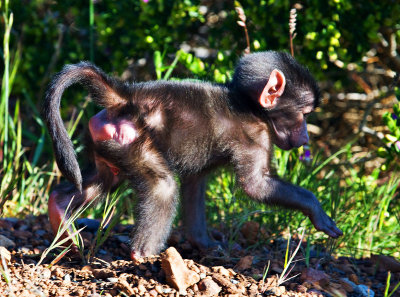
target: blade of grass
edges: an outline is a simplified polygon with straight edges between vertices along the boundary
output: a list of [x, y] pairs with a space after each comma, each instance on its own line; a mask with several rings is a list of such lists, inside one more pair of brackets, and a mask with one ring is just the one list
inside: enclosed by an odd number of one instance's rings
[[304, 238], [305, 232], [305, 228], [303, 228], [301, 236], [299, 240], [299, 243], [296, 248], [292, 255], [288, 261], [287, 265], [284, 268], [278, 280], [278, 285], [280, 285], [288, 280], [287, 278], [288, 274], [286, 272], [288, 269], [291, 263], [293, 262], [294, 258], [296, 255], [301, 246], [301, 244]]
[[164, 80], [168, 80], [170, 76], [172, 73], [172, 72], [175, 68], [179, 60], [181, 53], [181, 51], [178, 51], [173, 62], [172, 63], [168, 68], [168, 69], [163, 78]]
[[305, 179], [300, 182], [300, 186], [304, 186], [305, 184], [309, 183], [309, 180], [313, 177], [319, 172], [328, 164], [335, 158], [341, 154], [348, 151], [348, 149], [347, 147], [338, 151], [322, 162], [317, 168], [313, 170], [311, 174], [306, 177]]
[[290, 245], [290, 241], [291, 237], [290, 234], [290, 230], [289, 228], [289, 233], [287, 243], [285, 255], [285, 258], [284, 267], [287, 267], [288, 263], [289, 251]]
[[[8, 142], [9, 134], [8, 136], [9, 130], [8, 126], [9, 124], [9, 114], [8, 110], [9, 106], [10, 82], [10, 57], [9, 48], [10, 34], [13, 22], [13, 13], [9, 13], [8, 7], [9, 3], [9, 0], [5, 0], [4, 4], [3, 18], [5, 30], [4, 29], [3, 48], [4, 70], [2, 83], [1, 98], [1, 109], [3, 117], [3, 124], [0, 128], [3, 132], [0, 142], [3, 141], [3, 155], [6, 156], [8, 155], [9, 144]], [[3, 164], [3, 169], [8, 168], [8, 159], [4, 157]]]
[[90, 60], [93, 64], [94, 60], [94, 0], [89, 0], [89, 34], [90, 52]]
[[[69, 234], [68, 230], [73, 226], [73, 222], [89, 207], [96, 198], [91, 200], [90, 202], [84, 205], [81, 205], [78, 209], [73, 212], [69, 218], [66, 217], [71, 207], [74, 198], [73, 196], [68, 205], [64, 214], [57, 232], [55, 235], [53, 240], [49, 247], [43, 252], [40, 259], [36, 265], [39, 266], [51, 251], [56, 248], [63, 246], [63, 244], [69, 241], [73, 241], [75, 243], [79, 241], [73, 239], [86, 227], [84, 227]], [[62, 239], [61, 238], [67, 231], [68, 236]]]

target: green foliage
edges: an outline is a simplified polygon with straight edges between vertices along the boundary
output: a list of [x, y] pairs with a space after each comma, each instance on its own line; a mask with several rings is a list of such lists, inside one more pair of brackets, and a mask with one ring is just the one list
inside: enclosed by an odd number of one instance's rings
[[[382, 165], [382, 169], [386, 170], [391, 164], [397, 166], [399, 160], [400, 154], [400, 103], [393, 104], [393, 112], [388, 112], [384, 113], [383, 117], [383, 121], [387, 127], [390, 133], [385, 134], [384, 139], [383, 139], [386, 146], [378, 148], [377, 152], [379, 156], [386, 159], [386, 164]], [[399, 96], [400, 92], [398, 88], [394, 89]]]
[[180, 59], [179, 60], [190, 72], [196, 76], [204, 76], [206, 72], [205, 69], [205, 65], [203, 61], [192, 54], [184, 52], [185, 51], [179, 51], [180, 55]]
[[[229, 78], [226, 73], [232, 70], [233, 64], [246, 46], [245, 35], [242, 28], [236, 24], [237, 16], [232, 2], [224, 2], [203, 6], [200, 0], [171, 1], [163, 0], [145, 2], [141, 1], [67, 1], [56, 1], [44, 0], [24, 2], [13, 1], [10, 5], [15, 17], [11, 38], [15, 44], [20, 41], [22, 48], [22, 63], [18, 74], [14, 94], [19, 95], [25, 89], [36, 103], [41, 99], [50, 76], [64, 64], [91, 59], [103, 69], [120, 74], [131, 64], [141, 59], [146, 60], [146, 68], [149, 73], [153, 73], [153, 68], [151, 64], [153, 53], [158, 50], [173, 61], [169, 54], [174, 53], [183, 44], [206, 47], [211, 49], [209, 58], [210, 67], [193, 69], [195, 73], [200, 71], [202, 77], [222, 82]], [[327, 1], [307, 0], [298, 11], [295, 44], [295, 55], [302, 62], [309, 66], [314, 74], [321, 78], [325, 76], [325, 71], [337, 68], [330, 62], [338, 59], [346, 63], [361, 63], [361, 59], [379, 39], [379, 34], [387, 28], [399, 29], [400, 4], [389, 0], [356, 2], [348, 0], [333, 0]], [[252, 50], [289, 50], [288, 20], [291, 1], [255, 0], [242, 0], [241, 4], [246, 14]], [[338, 78], [346, 85], [347, 75], [343, 71]]]

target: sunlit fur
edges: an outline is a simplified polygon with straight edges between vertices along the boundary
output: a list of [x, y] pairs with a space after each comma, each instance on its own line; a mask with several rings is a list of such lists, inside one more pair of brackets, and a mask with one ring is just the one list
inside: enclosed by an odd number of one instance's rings
[[[287, 149], [303, 144], [307, 131], [304, 115], [314, 109], [319, 100], [319, 90], [315, 81], [307, 70], [286, 53], [262, 52], [245, 56], [239, 62], [232, 81], [226, 84], [186, 81], [158, 81], [134, 83], [125, 83], [107, 75], [94, 65], [84, 62], [74, 65], [67, 65], [53, 80], [46, 95], [43, 112], [53, 144], [57, 163], [64, 176], [76, 186], [60, 187], [52, 195], [49, 213], [53, 229], [64, 215], [66, 202], [75, 197], [74, 208], [95, 198], [89, 196], [91, 192], [107, 192], [123, 180], [129, 180], [136, 193], [138, 201], [131, 246], [134, 257], [158, 253], [167, 238], [177, 205], [178, 191], [175, 176], [179, 176], [182, 181], [183, 204], [187, 213], [184, 217], [189, 239], [197, 245], [205, 247], [212, 245], [207, 236], [204, 212], [204, 176], [211, 170], [219, 166], [230, 164], [236, 172], [238, 183], [251, 198], [261, 202], [300, 210], [310, 218], [316, 228], [333, 237], [340, 236], [341, 232], [323, 210], [314, 195], [309, 191], [282, 181], [275, 176], [271, 167], [272, 143]], [[59, 110], [61, 97], [65, 89], [75, 83], [80, 83], [88, 90], [93, 101], [106, 109], [91, 121], [91, 135], [88, 141], [96, 163], [97, 169], [82, 177], [73, 147], [61, 119]], [[275, 68], [282, 72], [286, 80], [286, 86], [275, 107], [270, 109], [263, 109], [259, 103], [259, 97], [269, 79], [269, 75]]]

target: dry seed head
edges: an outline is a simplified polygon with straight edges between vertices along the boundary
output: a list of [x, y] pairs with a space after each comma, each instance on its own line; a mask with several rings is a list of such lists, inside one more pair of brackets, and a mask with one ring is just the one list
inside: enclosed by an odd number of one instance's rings
[[295, 7], [290, 10], [289, 25], [289, 31], [291, 35], [293, 35], [295, 30], [296, 30], [296, 21], [297, 15]]
[[242, 7], [236, 7], [235, 9], [238, 15], [239, 19], [243, 22], [247, 21], [246, 20], [246, 17], [244, 11]]
[[244, 22], [242, 21], [237, 21], [237, 24], [242, 27], [245, 27], [246, 26]]

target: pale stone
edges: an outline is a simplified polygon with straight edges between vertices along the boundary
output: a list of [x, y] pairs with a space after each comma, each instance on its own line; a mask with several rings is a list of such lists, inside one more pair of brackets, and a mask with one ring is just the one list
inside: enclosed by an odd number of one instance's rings
[[174, 247], [170, 247], [163, 253], [161, 258], [162, 262], [161, 265], [166, 277], [167, 282], [181, 293], [185, 293], [187, 288], [200, 281], [200, 276], [196, 273], [188, 269], [183, 260], [181, 256]]
[[15, 242], [11, 240], [3, 235], [0, 235], [0, 246], [7, 247], [5, 248], [9, 247], [13, 247], [15, 246]]
[[207, 296], [218, 296], [218, 295], [221, 290], [221, 288], [217, 283], [210, 279], [206, 278], [205, 278], [198, 283], [198, 288], [202, 295]]

